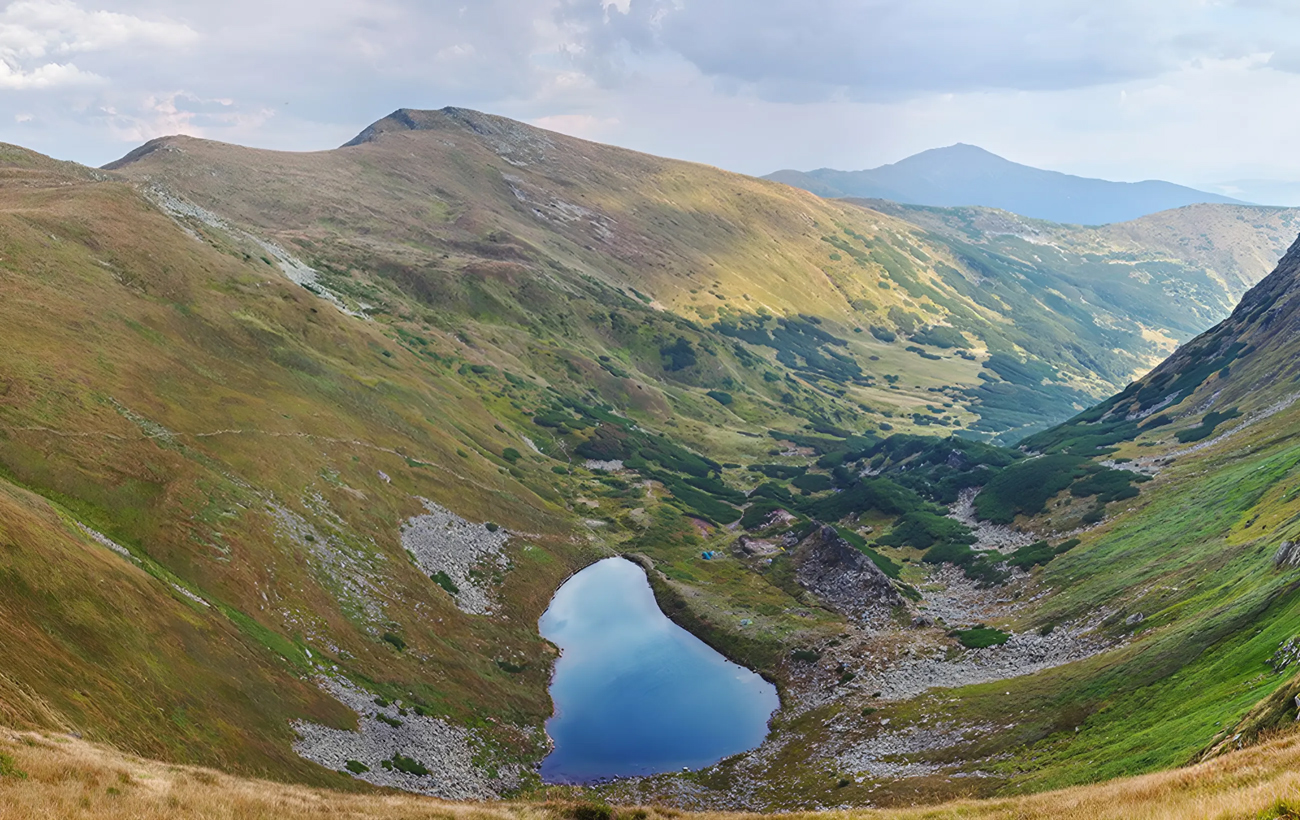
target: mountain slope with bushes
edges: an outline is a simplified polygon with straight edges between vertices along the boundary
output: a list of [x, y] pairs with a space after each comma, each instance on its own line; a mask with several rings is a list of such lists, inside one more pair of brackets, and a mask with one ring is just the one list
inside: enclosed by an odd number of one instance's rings
[[[1125, 240], [1039, 225], [1063, 250], [1036, 255], [992, 230], [958, 239], [945, 214], [905, 218], [710, 169], [585, 143], [479, 113], [398, 111], [337, 151], [286, 155], [178, 137], [151, 142], [106, 170], [84, 169], [10, 147], [0, 152], [0, 542], [4, 554], [0, 716], [14, 727], [73, 732], [141, 754], [285, 780], [361, 789], [368, 783], [418, 788], [444, 797], [555, 796], [537, 780], [553, 651], [534, 627], [555, 588], [574, 570], [610, 553], [639, 559], [665, 612], [727, 655], [779, 681], [784, 701], [766, 745], [701, 772], [600, 786], [599, 797], [703, 807], [777, 809], [1009, 793], [1170, 766], [1223, 744], [1238, 720], [1265, 732], [1282, 720], [1286, 677], [1259, 667], [1289, 637], [1293, 576], [1273, 563], [1293, 464], [1284, 437], [1293, 256], [1247, 296], [1234, 317], [1128, 388], [1130, 377], [1213, 316], [1289, 217], [1234, 227], [1231, 253], [1211, 244], [1173, 265], [1176, 227], [1131, 227]], [[1008, 440], [1040, 430], [1016, 451], [976, 438]], [[855, 598], [840, 566], [876, 592]], [[1186, 285], [1185, 301], [1159, 298]]]
[[[1097, 240], [1053, 258], [1035, 258], [1015, 249], [963, 243], [900, 219], [711, 168], [581, 141], [469, 110], [395, 111], [339, 150], [302, 154], [259, 151], [180, 137], [152, 141], [109, 167], [146, 186], [159, 187], [286, 248], [316, 270], [317, 284], [368, 313], [422, 311], [555, 336], [618, 348], [623, 370], [730, 393], [727, 379], [746, 382], [702, 359], [709, 376], [676, 358], [661, 370], [660, 351], [674, 339], [645, 344], [595, 306], [571, 310], [554, 302], [559, 293], [597, 286], [740, 341], [761, 363], [779, 356], [816, 390], [839, 394], [837, 412], [890, 418], [894, 427], [957, 424], [1006, 442], [1071, 415], [1157, 363], [1175, 345], [1226, 314], [1241, 292], [1270, 269], [1276, 244], [1272, 223], [1241, 241], [1259, 251], [1215, 268], [1188, 252], [1114, 250]], [[931, 387], [957, 387], [958, 419], [925, 410]], [[779, 401], [788, 393], [764, 383], [749, 383], [759, 396]], [[817, 334], [800, 330], [820, 321]]]

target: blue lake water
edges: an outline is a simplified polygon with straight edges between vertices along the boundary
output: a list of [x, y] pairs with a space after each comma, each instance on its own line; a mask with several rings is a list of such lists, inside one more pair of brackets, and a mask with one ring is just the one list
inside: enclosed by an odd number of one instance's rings
[[557, 710], [546, 726], [556, 748], [542, 763], [541, 774], [546, 783], [580, 783], [613, 776], [631, 776], [707, 766], [727, 756], [758, 746], [767, 734], [767, 721], [779, 704], [775, 687], [754, 673], [731, 662], [667, 618], [658, 607], [642, 568], [625, 559], [610, 557], [575, 574], [558, 591], [539, 624], [541, 634], [561, 648], [550, 691]]

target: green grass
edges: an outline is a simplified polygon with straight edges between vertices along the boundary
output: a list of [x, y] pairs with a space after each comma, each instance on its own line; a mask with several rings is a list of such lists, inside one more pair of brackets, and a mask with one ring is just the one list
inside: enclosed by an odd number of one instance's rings
[[445, 571], [439, 570], [431, 575], [431, 579], [440, 587], [453, 596], [459, 594], [459, 588]]
[[1009, 640], [1010, 635], [998, 629], [980, 626], [968, 629], [955, 631], [951, 633], [962, 646], [971, 649], [981, 649], [1004, 644]]

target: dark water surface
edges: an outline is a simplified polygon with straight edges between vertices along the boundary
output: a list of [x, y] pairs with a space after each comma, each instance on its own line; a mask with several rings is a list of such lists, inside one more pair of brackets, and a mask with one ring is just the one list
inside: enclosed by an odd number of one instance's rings
[[550, 690], [557, 712], [546, 724], [556, 748], [543, 762], [540, 774], [547, 783], [578, 783], [611, 776], [631, 776], [705, 766], [760, 744], [768, 732], [767, 721], [779, 704], [775, 687], [754, 673], [731, 662], [667, 618], [659, 608], [642, 569], [626, 559], [610, 557], [575, 574], [558, 591], [539, 624], [541, 634], [562, 648]]

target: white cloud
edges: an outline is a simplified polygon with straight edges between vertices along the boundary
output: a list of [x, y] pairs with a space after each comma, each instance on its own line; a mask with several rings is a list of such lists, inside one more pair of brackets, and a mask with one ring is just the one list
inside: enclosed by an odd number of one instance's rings
[[1250, 42], [1271, 35], [1266, 31], [1235, 31], [1223, 24], [1221, 4], [1195, 0], [863, 0], [707, 0], [565, 0], [559, 13], [581, 45], [580, 51], [595, 72], [638, 55], [671, 52], [737, 91], [744, 90], [770, 100], [808, 101], [835, 98], [885, 100], [933, 93], [996, 89], [1065, 89], [1156, 76], [1194, 53], [1223, 58], [1254, 49]]
[[69, 0], [18, 0], [7, 5], [0, 13], [0, 88], [12, 90], [45, 89], [101, 83], [106, 79], [92, 71], [84, 70], [72, 62], [48, 62], [48, 56], [64, 57], [74, 54], [144, 46], [178, 47], [190, 44], [197, 39], [197, 33], [185, 25], [163, 21], [151, 21], [124, 14], [106, 11], [87, 11]]
[[440, 60], [452, 60], [473, 57], [477, 51], [472, 43], [459, 43], [437, 50], [437, 58]]
[[70, 0], [20, 0], [9, 3], [0, 13], [0, 55], [9, 63], [43, 58], [47, 55], [100, 51], [128, 46], [156, 46], [174, 48], [190, 45], [198, 39], [198, 33], [186, 25], [169, 21], [147, 20], [131, 15], [107, 11], [88, 11]]
[[148, 95], [129, 111], [122, 111], [114, 107], [104, 106], [99, 113], [114, 136], [121, 141], [137, 144], [162, 136], [180, 134], [198, 137], [222, 136], [231, 132], [251, 134], [274, 117], [277, 112], [268, 107], [246, 110], [236, 107], [231, 99], [204, 99], [182, 90]]
[[104, 79], [92, 73], [83, 71], [71, 64], [48, 63], [26, 71], [12, 67], [9, 63], [0, 60], [0, 89], [16, 90], [37, 89], [47, 89], [62, 86], [81, 86], [102, 82]]

